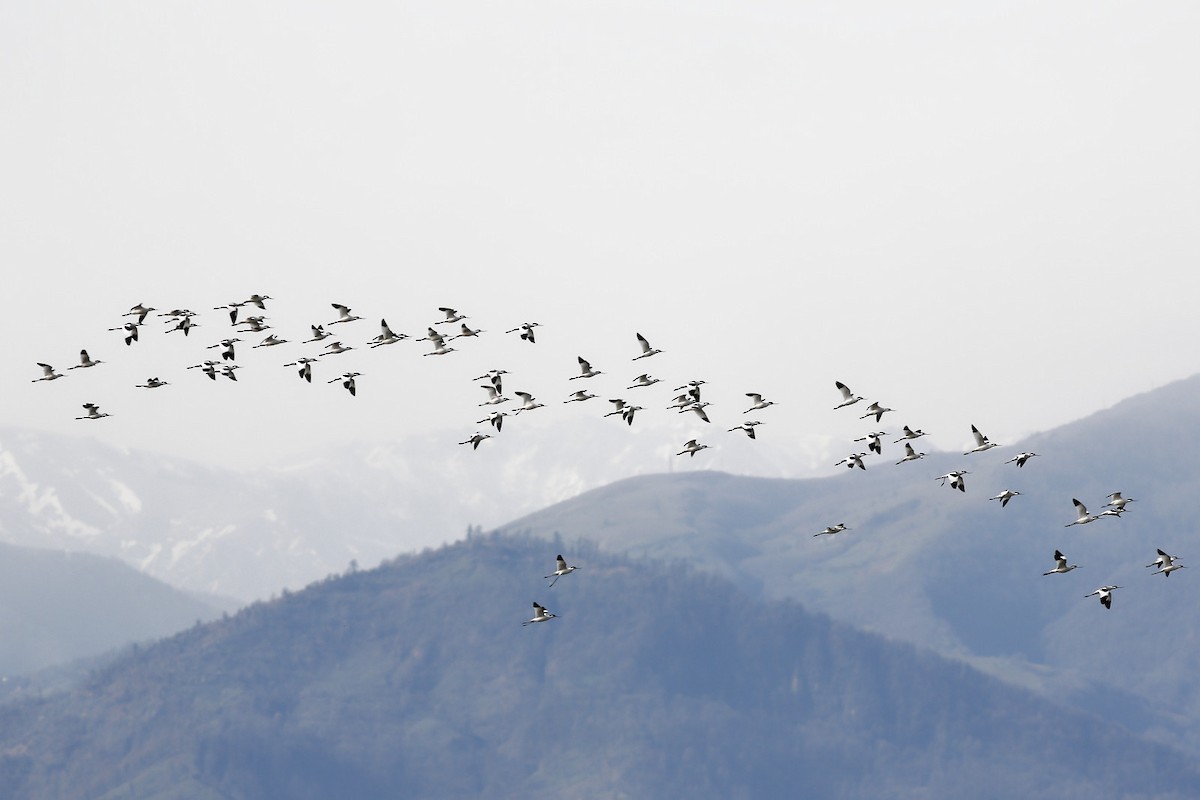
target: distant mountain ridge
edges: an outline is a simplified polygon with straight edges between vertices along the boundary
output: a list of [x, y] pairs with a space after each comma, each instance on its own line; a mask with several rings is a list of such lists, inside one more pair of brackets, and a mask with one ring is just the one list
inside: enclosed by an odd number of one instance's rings
[[155, 639], [218, 616], [221, 609], [162, 583], [117, 560], [80, 553], [65, 553], [0, 544], [0, 653], [0, 675], [12, 676], [104, 653], [123, 645]]
[[[1187, 569], [1167, 580], [1144, 567], [1161, 547], [1184, 558], [1200, 555], [1200, 534], [1195, 526], [1200, 470], [1192, 445], [1200, 435], [1200, 377], [1194, 377], [1130, 399], [1080, 421], [976, 455], [932, 453], [917, 462], [894, 465], [897, 444], [860, 469], [812, 481], [767, 480], [714, 473], [651, 476], [620, 481], [500, 526], [504, 531], [592, 540], [608, 551], [638, 556], [683, 559], [726, 577], [755, 596], [792, 598], [850, 624], [934, 649], [1083, 708], [1108, 709], [1125, 724], [1200, 755], [1200, 641], [1191, 630], [1200, 610], [1200, 586]], [[1071, 498], [1081, 498], [1094, 513], [1118, 489], [1137, 499], [1124, 516], [1066, 528], [1075, 517]], [[1120, 584], [1110, 612], [1082, 596], [1105, 583]], [[1082, 567], [1064, 575], [1043, 576], [1058, 548]], [[934, 476], [967, 467], [965, 494], [940, 485]], [[1024, 449], [1039, 453], [1022, 468], [1003, 463]], [[1023, 492], [1004, 507], [989, 498], [1007, 487]], [[812, 534], [841, 521], [850, 529], [834, 537]]]
[[[193, 628], [103, 667], [75, 691], [0, 707], [0, 793], [9, 798], [242, 798], [395, 797], [430, 798], [625, 797], [762, 798], [782, 797], [897, 798], [980, 796], [1029, 800], [1080, 800], [1102, 794], [1133, 798], [1184, 798], [1200, 794], [1200, 774], [1187, 756], [1138, 739], [1115, 724], [1063, 708], [926, 652], [856, 631], [787, 603], [758, 603], [727, 584], [683, 566], [602, 554], [582, 543], [575, 554], [583, 568], [549, 590], [542, 577], [561, 543], [478, 535], [455, 545], [325, 581], [268, 603], [255, 603], [229, 619]], [[525, 629], [532, 597], [542, 601], [558, 618]]]

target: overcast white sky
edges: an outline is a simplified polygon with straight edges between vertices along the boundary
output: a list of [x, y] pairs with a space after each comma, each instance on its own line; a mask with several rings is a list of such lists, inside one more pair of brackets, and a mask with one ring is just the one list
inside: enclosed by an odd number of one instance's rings
[[[724, 430], [744, 420], [745, 391], [761, 391], [778, 404], [762, 412], [761, 445], [842, 451], [848, 437], [874, 428], [836, 404], [835, 379], [898, 410], [880, 429], [910, 424], [936, 433], [928, 447], [961, 448], [974, 422], [1001, 443], [1078, 418], [1126, 397], [1194, 373], [1198, 291], [1200, 7], [1193, 2], [1111, 3], [573, 2], [79, 2], [9, 3], [0, 8], [0, 256], [5, 278], [2, 421], [247, 467], [327, 443], [445, 431], [448, 449], [480, 427], [482, 393], [470, 380], [492, 366], [510, 370], [506, 390], [526, 388], [547, 404], [481, 447], [513, 447], [537, 429], [560, 437], [572, 415], [600, 416], [606, 402], [564, 405], [581, 354], [606, 373], [588, 387], [615, 398], [643, 368], [662, 378], [634, 425], [663, 454], [697, 433], [714, 446], [685, 465], [747, 470], [747, 440]], [[184, 368], [216, 353], [202, 348], [230, 334], [226, 318], [211, 308], [267, 292], [273, 329], [295, 342], [345, 302], [367, 320], [334, 328], [359, 351], [321, 362], [311, 387], [280, 365], [317, 348], [297, 345], [249, 351], [262, 336], [242, 334], [240, 383], [212, 382]], [[365, 350], [381, 316], [397, 330], [419, 336], [445, 305], [457, 307], [488, 332], [445, 358], [424, 357], [426, 342]], [[152, 318], [134, 348], [107, 330], [136, 302], [203, 312], [187, 341]], [[663, 408], [677, 384], [705, 378], [715, 424], [683, 423]], [[31, 383], [42, 360], [65, 370], [82, 347], [109, 363], [51, 383]], [[323, 381], [346, 368], [363, 372], [357, 399]], [[528, 319], [543, 323], [532, 347], [502, 332]], [[666, 352], [635, 364], [637, 330]], [[88, 400], [115, 415], [98, 423], [74, 420]], [[155, 392], [131, 388], [154, 374], [173, 384]], [[790, 469], [801, 475], [818, 463], [799, 458]]]

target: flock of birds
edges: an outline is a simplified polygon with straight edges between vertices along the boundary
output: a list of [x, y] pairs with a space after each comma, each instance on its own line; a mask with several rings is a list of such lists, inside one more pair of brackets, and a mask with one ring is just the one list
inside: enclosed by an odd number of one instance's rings
[[[337, 318], [309, 325], [308, 336], [290, 340], [275, 331], [265, 313], [270, 295], [255, 294], [213, 309], [226, 312], [228, 320], [219, 324], [234, 335], [217, 335], [203, 349], [218, 351], [219, 358], [210, 358], [185, 366], [215, 382], [220, 376], [236, 383], [241, 335], [265, 334], [251, 349], [266, 349], [290, 344], [309, 347], [309, 352], [281, 364], [295, 369], [300, 380], [312, 384], [315, 365], [353, 350], [371, 350], [408, 340], [430, 343], [423, 356], [445, 357], [457, 351], [454, 343], [479, 337], [486, 331], [468, 326], [468, 317], [452, 307], [439, 307], [441, 318], [429, 324], [421, 337], [396, 332], [381, 318], [377, 336], [352, 338], [353, 324], [364, 320], [345, 304], [331, 303]], [[458, 443], [476, 450], [486, 441], [500, 435], [506, 420], [545, 407], [529, 390], [505, 394], [506, 369], [493, 369], [473, 379], [485, 394], [478, 406], [493, 409], [475, 424], [491, 426], [492, 433], [475, 432]], [[107, 329], [121, 333], [126, 347], [136, 347], [151, 319], [160, 320], [164, 335], [179, 333], [186, 339], [203, 324], [195, 321], [200, 315], [185, 308], [162, 311], [139, 302], [121, 316], [130, 319]], [[667, 409], [711, 424], [702, 390], [705, 380], [691, 380], [677, 387]], [[866, 471], [868, 460], [883, 454], [885, 431], [877, 429], [852, 441], [866, 444], [834, 464]], [[1073, 500], [1077, 517], [1065, 527], [1087, 524], [1108, 517], [1119, 518], [1134, 500], [1114, 491], [1100, 513], [1092, 515], [1078, 499]], [[75, 370], [90, 370], [105, 363], [82, 349], [77, 363], [60, 373], [51, 363], [37, 362], [42, 374], [33, 383], [58, 381]], [[611, 408], [602, 417], [616, 417], [631, 427], [642, 407], [629, 395], [605, 399]], [[926, 457], [913, 446], [926, 432], [906, 426], [892, 444], [903, 444], [903, 455], [893, 463], [899, 465]], [[524, 322], [504, 331], [530, 346], [537, 343], [539, 322]], [[638, 362], [664, 353], [639, 332], [630, 362]], [[643, 391], [660, 383], [660, 379], [645, 371], [630, 379], [625, 391], [648, 397]], [[839, 380], [834, 383], [840, 398], [833, 411], [850, 408], [865, 399]], [[944, 486], [966, 493], [967, 469], [957, 469], [934, 478]], [[339, 383], [352, 397], [358, 394], [360, 371], [346, 370], [324, 382]], [[974, 424], [971, 430], [974, 446], [963, 452], [966, 457], [999, 447]], [[583, 356], [577, 356], [577, 371], [567, 382], [591, 380], [604, 373]], [[858, 418], [878, 425], [892, 409], [875, 400], [866, 405]], [[742, 416], [768, 409], [775, 403], [759, 392], [745, 392], [748, 402]], [[1155, 574], [1169, 575], [1182, 567], [1177, 558], [1159, 549]], [[692, 457], [712, 446], [696, 437], [685, 441], [675, 455]], [[113, 416], [89, 398], [78, 420], [98, 420]], [[725, 431], [742, 433], [753, 441], [761, 419], [745, 419]], [[1079, 568], [1056, 549], [1055, 566], [1044, 575], [1062, 574]], [[1108, 583], [1085, 596], [1098, 596], [1106, 609], [1111, 607], [1112, 592], [1122, 587]], [[583, 403], [601, 396], [586, 389], [575, 389], [561, 403]], [[990, 498], [1005, 507], [1022, 492], [1006, 488]], [[156, 391], [172, 383], [154, 375], [135, 387]], [[1004, 462], [1022, 469], [1038, 453], [1022, 452]], [[545, 577], [557, 579], [579, 568], [568, 565], [559, 554], [555, 573]], [[851, 529], [839, 522], [812, 535], [833, 537]], [[546, 621], [556, 616], [535, 602], [535, 617], [524, 624]]]
[[[1071, 498], [1076, 515], [1074, 520], [1065, 523], [1064, 527], [1087, 524], [1106, 518], [1118, 518], [1129, 510], [1127, 506], [1135, 500], [1118, 491], [1109, 494], [1102, 511], [1093, 515], [1079, 499]], [[882, 437], [889, 435], [883, 431], [875, 431], [853, 441], [858, 442], [868, 441], [867, 452], [854, 452], [836, 463], [851, 468], [867, 469], [865, 459], [871, 453], [882, 454]], [[916, 452], [911, 442], [925, 435], [925, 431], [904, 425], [902, 434], [892, 444], [904, 443], [905, 455], [894, 463], [898, 465], [923, 458], [925, 453]], [[1170, 555], [1159, 547], [1156, 559], [1146, 567], [1158, 567], [1153, 574], [1168, 577], [1173, 572], [1184, 567], [1178, 556]], [[1001, 446], [993, 441], [976, 426], [972, 424], [971, 431], [975, 446], [963, 452], [964, 457]], [[941, 484], [965, 493], [967, 469], [957, 469], [936, 477]], [[1078, 568], [1078, 564], [1068, 564], [1066, 556], [1056, 548], [1054, 555], [1055, 567], [1044, 573], [1044, 576], [1064, 574]], [[1106, 584], [1087, 594], [1085, 598], [1096, 596], [1107, 610], [1111, 608], [1113, 591], [1123, 587], [1115, 584]], [[864, 399], [838, 380], [835, 385], [841, 394], [841, 402], [834, 406], [835, 410], [853, 405]], [[885, 413], [893, 410], [873, 401], [859, 419], [872, 419], [878, 423]], [[988, 500], [998, 500], [1003, 508], [1016, 497], [1021, 495], [1021, 491], [1005, 488]], [[1025, 451], [1016, 455], [1004, 462], [1022, 468], [1039, 453]], [[833, 536], [850, 529], [842, 522], [814, 533], [814, 537]]]

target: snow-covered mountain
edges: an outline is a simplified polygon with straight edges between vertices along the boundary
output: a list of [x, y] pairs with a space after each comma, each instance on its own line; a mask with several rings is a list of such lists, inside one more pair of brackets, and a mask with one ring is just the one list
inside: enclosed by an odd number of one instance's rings
[[0, 542], [115, 556], [174, 586], [249, 600], [301, 586], [358, 562], [367, 566], [389, 556], [460, 539], [470, 526], [491, 527], [622, 478], [668, 471], [713, 468], [774, 476], [806, 474], [828, 459], [823, 439], [803, 444], [750, 440], [741, 433], [725, 433], [724, 447], [706, 451], [703, 460], [674, 455], [695, 425], [681, 419], [675, 430], [649, 432], [598, 416], [524, 429], [519, 418], [474, 450], [455, 432], [424, 433], [392, 442], [359, 442], [251, 472], [206, 465], [147, 451], [123, 450], [91, 439], [0, 427]]

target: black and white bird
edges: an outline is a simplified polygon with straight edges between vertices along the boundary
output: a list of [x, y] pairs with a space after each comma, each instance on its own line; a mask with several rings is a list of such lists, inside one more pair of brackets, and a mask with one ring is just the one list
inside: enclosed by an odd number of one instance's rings
[[627, 405], [621, 413], [621, 417], [630, 427], [637, 412], [643, 410], [643, 406], [633, 405]]
[[256, 349], [258, 348], [275, 346], [287, 343], [288, 340], [281, 338], [274, 334], [270, 334], [258, 344], [252, 347]]
[[239, 369], [239, 366], [235, 364], [230, 364], [223, 367], [220, 373], [232, 381], [237, 381], [235, 370]]
[[835, 381], [836, 388], [841, 392], [842, 398], [842, 402], [834, 407], [835, 410], [858, 402], [865, 398], [853, 394], [850, 388], [840, 381]]
[[140, 324], [144, 323], [145, 319], [149, 312], [156, 310], [156, 308], [144, 306], [144, 304], [138, 303], [122, 316], [132, 316], [137, 317], [136, 324], [140, 325]]
[[341, 341], [335, 341], [324, 346], [327, 352], [319, 354], [319, 357], [331, 355], [341, 354], [353, 349], [355, 347], [343, 345]]
[[489, 438], [493, 438], [488, 434], [484, 434], [477, 432], [474, 435], [459, 444], [471, 444], [473, 450], [477, 450], [481, 442]]
[[136, 388], [145, 388], [149, 389], [160, 388], [169, 384], [168, 382], [162, 380], [157, 377], [150, 377], [145, 384], [140, 384], [136, 385]]
[[1072, 501], [1078, 517], [1073, 521], [1063, 526], [1068, 527], [1079, 524], [1087, 524], [1100, 518], [1100, 517], [1089, 513], [1085, 505], [1078, 500], [1073, 498]]
[[1022, 452], [1005, 462], [1007, 464], [1012, 463], [1016, 463], [1019, 468], [1024, 466], [1027, 461], [1032, 458], [1038, 456], [1038, 454], [1033, 452]]
[[664, 351], [652, 347], [647, 339], [641, 334], [637, 332], [636, 336], [642, 352], [631, 360], [636, 360], [658, 354]]
[[1171, 567], [1178, 557], [1169, 554], [1160, 548], [1156, 550], [1158, 555], [1156, 559], [1150, 564], [1144, 566], [1148, 567], [1156, 567], [1160, 569]]
[[961, 492], [965, 492], [965, 475], [970, 473], [965, 470], [959, 470], [950, 472], [936, 478], [934, 478], [941, 481], [944, 487], [948, 479], [950, 489], [957, 489]]
[[273, 327], [266, 323], [264, 316], [251, 316], [243, 319], [241, 322], [237, 323], [241, 332], [258, 333], [269, 329]]
[[626, 388], [629, 389], [645, 387], [650, 386], [660, 381], [660, 379], [651, 377], [650, 375], [645, 373], [636, 377], [631, 385]]
[[327, 381], [327, 383], [333, 383], [341, 381], [343, 386], [352, 396], [356, 396], [356, 378], [362, 374], [358, 372], [347, 372], [340, 376]]
[[316, 363], [317, 359], [309, 357], [303, 357], [294, 362], [284, 364], [285, 367], [295, 366], [299, 366], [298, 373], [299, 377], [309, 383], [312, 381], [312, 364]]
[[42, 377], [34, 379], [30, 382], [51, 381], [64, 377], [63, 374], [57, 372], [54, 367], [46, 363], [38, 362], [38, 366], [42, 369]]
[[371, 348], [393, 344], [404, 339], [409, 338], [406, 334], [398, 334], [392, 331], [388, 325], [385, 318], [380, 321], [381, 333], [372, 339], [369, 345]]
[[81, 406], [88, 411], [87, 415], [76, 417], [77, 420], [82, 419], [91, 419], [93, 420], [111, 416], [109, 413], [100, 412], [99, 406], [93, 403], [85, 403]]
[[499, 432], [502, 431], [503, 419], [508, 416], [506, 412], [495, 411], [493, 412], [483, 419], [477, 421], [476, 424], [482, 424], [487, 423], [491, 425]]
[[1007, 504], [1012, 498], [1021, 494], [1019, 491], [1008, 489], [1006, 489], [997, 495], [988, 499], [991, 500], [1000, 500], [1002, 508], [1007, 505]]
[[745, 395], [750, 398], [752, 405], [742, 413], [748, 413], [755, 410], [762, 409], [774, 404], [774, 401], [765, 400], [762, 394], [753, 392], [749, 392]]
[[453, 340], [463, 338], [469, 338], [478, 337], [481, 333], [486, 332], [482, 329], [473, 329], [463, 322], [460, 326], [460, 332], [448, 338], [448, 340]]
[[178, 320], [173, 328], [168, 329], [167, 333], [178, 331], [184, 332], [185, 337], [189, 335], [191, 329], [195, 327], [199, 327], [199, 323], [192, 323], [192, 316], [188, 315]]
[[323, 325], [309, 325], [313, 336], [308, 340], [304, 340], [305, 343], [311, 343], [320, 341], [332, 337], [332, 333], [325, 330]]
[[983, 451], [999, 446], [991, 442], [986, 435], [982, 434], [976, 426], [972, 424], [972, 432], [976, 446], [968, 451], [964, 452], [964, 455]]
[[234, 337], [225, 339], [216, 344], [207, 346], [206, 349], [211, 349], [224, 348], [221, 355], [223, 360], [235, 360], [236, 356], [235, 344], [242, 341], [240, 338]]
[[812, 535], [815, 537], [825, 535], [835, 535], [848, 529], [845, 523], [839, 523], [835, 525], [827, 527], [823, 530]]
[[852, 441], [857, 442], [869, 441], [868, 450], [877, 454], [881, 454], [881, 437], [888, 434], [881, 431], [867, 434], [866, 436], [857, 438]]
[[458, 322], [469, 317], [459, 313], [457, 310], [449, 307], [439, 307], [438, 310], [442, 312], [446, 317], [434, 324], [444, 324]]
[[535, 398], [529, 392], [518, 391], [513, 393], [522, 400], [522, 405], [513, 411], [514, 415], [524, 411], [532, 410], [538, 408], [542, 408], [544, 404], [536, 402]]
[[1115, 585], [1107, 585], [1097, 589], [1090, 593], [1084, 596], [1084, 598], [1098, 595], [1101, 603], [1106, 609], [1111, 609], [1111, 592], [1122, 587]]
[[1119, 509], [1124, 510], [1126, 505], [1131, 502], [1135, 502], [1135, 498], [1127, 498], [1123, 497], [1122, 492], [1118, 491], [1108, 495], [1108, 501], [1105, 505]]
[[910, 442], [905, 442], [905, 456], [903, 457], [895, 463], [898, 465], [907, 461], [915, 461], [926, 456], [925, 452], [917, 453]]
[[598, 395], [590, 393], [585, 390], [578, 390], [571, 394], [567, 400], [563, 401], [565, 403], [586, 401], [587, 400], [596, 398]]
[[534, 601], [532, 605], [534, 609], [534, 616], [529, 620], [522, 623], [523, 626], [546, 621], [557, 617], [556, 615], [547, 611], [543, 606]]
[[243, 305], [248, 304], [253, 305], [261, 310], [265, 310], [265, 300], [273, 299], [268, 295], [253, 294], [244, 301]]
[[684, 444], [683, 449], [676, 456], [686, 454], [692, 457], [701, 450], [710, 447], [705, 444], [699, 444], [696, 439], [691, 439]]
[[488, 400], [478, 404], [479, 406], [490, 405], [495, 405], [509, 401], [509, 398], [503, 396], [495, 385], [490, 384], [486, 384], [479, 387], [487, 391], [488, 395]]
[[338, 318], [327, 324], [332, 325], [337, 325], [344, 322], [353, 322], [363, 318], [354, 315], [350, 311], [350, 306], [343, 305], [340, 303], [330, 303], [334, 311], [338, 312]]
[[711, 421], [704, 408], [710, 404], [706, 402], [703, 403], [695, 402], [687, 406], [680, 409], [678, 413], [682, 414], [691, 411], [705, 423], [710, 423]]
[[577, 357], [581, 374], [572, 376], [570, 380], [585, 378], [591, 378], [603, 373], [599, 370], [593, 369], [589, 361], [580, 356]]
[[99, 360], [90, 358], [86, 349], [80, 350], [80, 363], [72, 366], [68, 369], [88, 368], [105, 362]]
[[536, 322], [527, 322], [513, 329], [506, 331], [506, 333], [511, 333], [520, 331], [520, 338], [532, 344], [536, 343], [533, 328], [541, 324]]
[[1079, 567], [1075, 564], [1067, 565], [1067, 558], [1057, 548], [1054, 554], [1054, 559], [1057, 565], [1052, 569], [1042, 574], [1046, 576], [1053, 574], [1060, 574], [1068, 572]]
[[130, 345], [134, 342], [139, 340], [138, 327], [140, 323], [134, 322], [130, 322], [118, 327], [107, 329], [110, 331], [126, 331], [125, 341], [126, 345]]
[[728, 429], [729, 432], [738, 431], [742, 431], [751, 439], [756, 439], [755, 426], [762, 424], [761, 421], [747, 421], [738, 426]]
[[578, 566], [568, 566], [563, 556], [560, 553], [556, 558], [556, 568], [554, 572], [544, 577], [548, 579], [553, 578], [548, 588], [552, 588], [559, 578], [572, 572], [578, 569]]
[[865, 470], [866, 468], [862, 458], [868, 454], [865, 453], [857, 453], [849, 455], [838, 462], [835, 463], [835, 466], [845, 464], [847, 468], [852, 469], [857, 466], [860, 469]]
[[927, 435], [923, 430], [919, 429], [913, 430], [906, 424], [903, 428], [903, 435], [892, 443], [898, 443], [902, 441], [915, 439]]
[[874, 415], [876, 422], [879, 422], [884, 413], [895, 410], [890, 408], [884, 407], [878, 402], [874, 402], [867, 407], [867, 412], [859, 417], [861, 419], [865, 419]]

